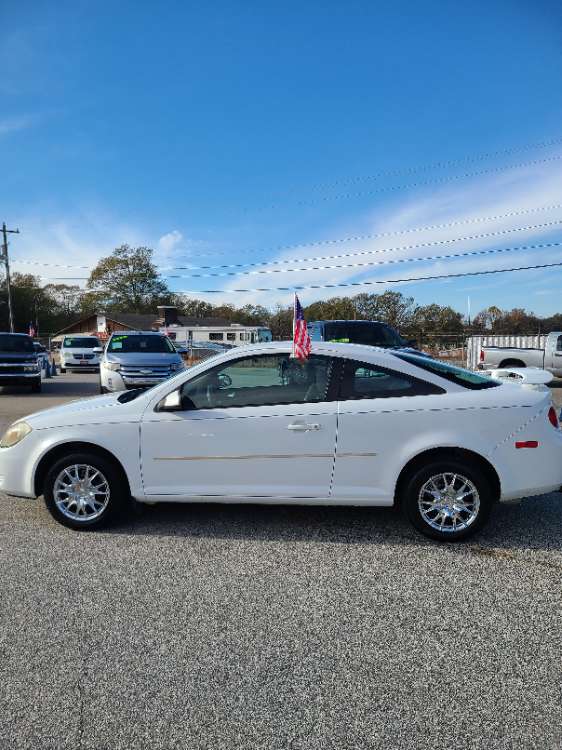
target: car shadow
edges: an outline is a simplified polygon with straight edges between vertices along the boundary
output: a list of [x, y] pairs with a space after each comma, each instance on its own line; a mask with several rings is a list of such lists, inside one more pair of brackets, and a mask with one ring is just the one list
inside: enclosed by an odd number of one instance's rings
[[[77, 379], [68, 378], [64, 375], [46, 380], [42, 380], [42, 388], [40, 393], [33, 393], [33, 399], [49, 399], [56, 397], [66, 400], [70, 397], [87, 397], [99, 395], [99, 386], [97, 381], [84, 381]], [[15, 386], [0, 386], [0, 395], [13, 396], [30, 394], [30, 386]]]
[[[264, 505], [186, 504], [162, 503], [152, 506], [141, 506], [134, 519], [108, 529], [106, 533], [159, 537], [208, 538], [268, 542], [291, 541], [336, 544], [400, 544], [427, 547], [443, 544], [426, 538], [416, 532], [398, 511], [391, 508], [321, 507], [285, 505]], [[562, 551], [562, 493], [552, 493], [547, 496], [526, 499], [521, 504], [512, 506], [495, 505], [485, 529], [464, 543], [448, 544], [449, 548], [461, 551], [468, 546], [484, 555], [494, 550], [529, 550]]]

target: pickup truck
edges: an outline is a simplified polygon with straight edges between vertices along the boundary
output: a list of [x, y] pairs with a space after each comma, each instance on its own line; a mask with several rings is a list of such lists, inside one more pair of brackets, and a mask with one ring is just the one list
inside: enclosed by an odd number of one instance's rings
[[557, 377], [562, 377], [562, 332], [552, 332], [547, 336], [544, 348], [530, 348], [487, 346], [483, 346], [480, 353], [480, 359], [477, 369], [486, 370], [505, 368], [537, 367], [547, 370]]
[[41, 391], [41, 374], [37, 355], [32, 338], [26, 334], [8, 333], [0, 333], [0, 386], [9, 385], [29, 385], [32, 391], [37, 392]]

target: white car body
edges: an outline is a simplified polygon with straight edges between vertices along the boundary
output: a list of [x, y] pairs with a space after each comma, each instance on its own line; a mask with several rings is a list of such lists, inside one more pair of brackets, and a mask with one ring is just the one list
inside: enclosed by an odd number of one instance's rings
[[[24, 419], [33, 430], [13, 447], [0, 448], [0, 491], [31, 498], [42, 493], [37, 480], [51, 460], [53, 450], [78, 444], [82, 450], [93, 446], [112, 455], [124, 469], [132, 496], [140, 502], [177, 501], [242, 502], [387, 506], [394, 504], [399, 476], [413, 460], [434, 450], [457, 449], [470, 452], [497, 477], [498, 499], [505, 502], [556, 490], [562, 485], [562, 433], [548, 421], [549, 395], [508, 383], [482, 390], [471, 390], [419, 368], [382, 349], [350, 344], [313, 343], [313, 354], [375, 365], [437, 387], [443, 392], [436, 394], [305, 403], [171, 411], [157, 411], [164, 398], [205, 371], [241, 358], [290, 352], [290, 343], [254, 345], [229, 351], [177, 375], [123, 404], [115, 393], [40, 411]], [[537, 441], [536, 450], [519, 450], [524, 441]]]
[[[62, 371], [71, 370], [98, 370], [100, 361], [100, 355], [93, 350], [100, 347], [100, 343], [92, 335], [80, 334], [65, 336], [61, 344], [59, 365]], [[65, 343], [70, 340], [77, 342], [83, 340], [85, 346], [65, 346]]]

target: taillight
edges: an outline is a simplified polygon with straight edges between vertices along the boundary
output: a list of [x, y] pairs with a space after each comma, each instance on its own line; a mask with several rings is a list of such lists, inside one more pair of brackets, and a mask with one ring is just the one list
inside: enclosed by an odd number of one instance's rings
[[480, 352], [480, 362], [483, 362], [485, 358], [485, 353], [483, 349], [481, 349]]
[[548, 419], [552, 426], [558, 429], [559, 425], [559, 424], [555, 408], [552, 405], [549, 409], [548, 414]]

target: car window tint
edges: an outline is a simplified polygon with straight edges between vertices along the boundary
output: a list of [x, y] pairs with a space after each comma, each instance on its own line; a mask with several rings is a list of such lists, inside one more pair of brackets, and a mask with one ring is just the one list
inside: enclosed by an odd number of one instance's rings
[[367, 399], [412, 396], [427, 395], [445, 393], [445, 390], [425, 381], [415, 378], [403, 373], [367, 363], [350, 360], [345, 360], [341, 388], [341, 400]]
[[407, 353], [393, 352], [394, 356], [423, 370], [427, 371], [444, 379], [468, 389], [475, 390], [480, 390], [489, 388], [500, 387], [501, 383], [490, 379], [489, 377], [427, 357], [423, 357]]
[[201, 374], [183, 385], [182, 390], [182, 401], [185, 409], [206, 409], [316, 402], [329, 400], [330, 383], [333, 361], [330, 357], [313, 356], [303, 363], [290, 358], [288, 354], [278, 354], [241, 358], [216, 367]]
[[557, 341], [557, 351], [562, 351], [562, 336], [558, 336]]
[[113, 335], [108, 345], [108, 352], [141, 353], [174, 353], [175, 351], [171, 342], [166, 336], [152, 335], [133, 335]]

